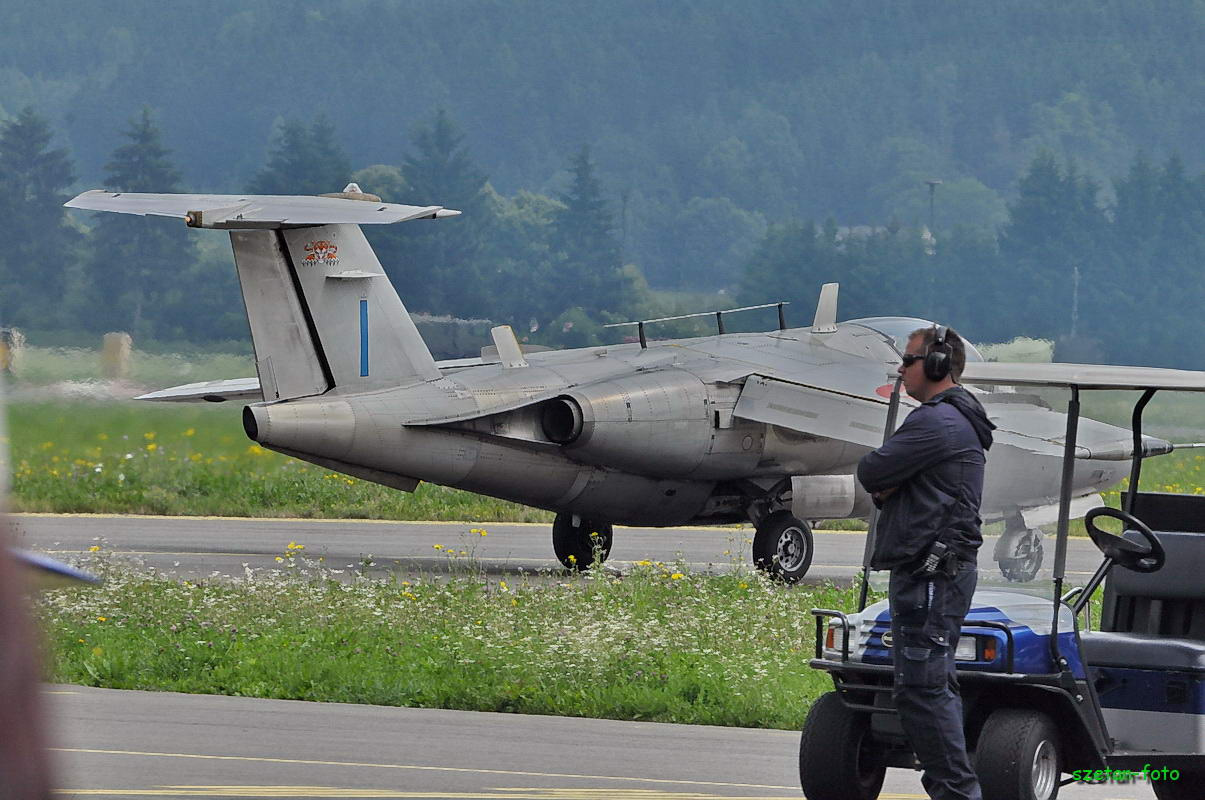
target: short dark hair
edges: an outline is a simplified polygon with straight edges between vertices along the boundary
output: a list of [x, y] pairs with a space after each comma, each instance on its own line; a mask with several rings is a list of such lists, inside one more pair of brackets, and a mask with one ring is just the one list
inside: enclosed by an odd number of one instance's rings
[[[950, 377], [957, 383], [960, 379], [966, 363], [965, 348], [962, 339], [954, 329], [948, 327], [945, 338], [945, 343], [949, 347], [950, 359]], [[924, 353], [928, 353], [936, 339], [936, 326], [917, 328], [909, 336], [909, 341], [919, 337], [924, 348]]]

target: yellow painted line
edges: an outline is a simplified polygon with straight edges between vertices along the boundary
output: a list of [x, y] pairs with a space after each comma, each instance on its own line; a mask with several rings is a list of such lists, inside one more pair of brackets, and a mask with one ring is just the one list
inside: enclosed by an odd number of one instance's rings
[[737, 788], [795, 790], [793, 786], [686, 780], [680, 780], [619, 776], [605, 776], [506, 770], [362, 762], [355, 762], [237, 756], [78, 748], [49, 748], [57, 752], [70, 753], [153, 757], [300, 765], [423, 771], [519, 776], [549, 778], [568, 778], [580, 780], [608, 780], [663, 784], [710, 786]]

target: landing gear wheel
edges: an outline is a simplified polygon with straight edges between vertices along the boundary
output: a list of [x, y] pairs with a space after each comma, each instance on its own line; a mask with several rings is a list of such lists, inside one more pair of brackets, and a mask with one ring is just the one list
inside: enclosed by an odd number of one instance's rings
[[789, 511], [781, 510], [768, 515], [757, 527], [753, 544], [754, 563], [757, 568], [787, 583], [795, 583], [804, 577], [810, 566], [814, 552], [812, 532], [807, 524], [791, 515]]
[[850, 710], [835, 691], [820, 696], [811, 709], [803, 727], [799, 756], [800, 784], [807, 800], [875, 800], [881, 791], [886, 769], [879, 761], [870, 731], [868, 715]]
[[1060, 743], [1054, 723], [1045, 713], [1003, 707], [994, 711], [984, 723], [975, 753], [974, 764], [985, 800], [1056, 800], [1061, 773]]
[[1017, 582], [1028, 582], [1035, 578], [1042, 565], [1044, 552], [1041, 529], [1031, 529], [1024, 534], [1009, 557], [1001, 558], [999, 562], [1000, 569], [1003, 575], [1008, 581]]
[[602, 564], [609, 556], [613, 541], [613, 529], [611, 524], [598, 522], [566, 513], [558, 513], [553, 523], [552, 534], [554, 551], [558, 559], [566, 568], [577, 571], [584, 571], [594, 563], [597, 550], [597, 560]]

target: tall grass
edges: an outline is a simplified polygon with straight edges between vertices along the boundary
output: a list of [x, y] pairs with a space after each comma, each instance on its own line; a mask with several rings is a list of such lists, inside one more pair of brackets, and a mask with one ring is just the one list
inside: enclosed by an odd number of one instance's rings
[[792, 729], [801, 726], [810, 700], [831, 688], [830, 678], [807, 667], [814, 643], [810, 607], [853, 608], [857, 592], [843, 587], [788, 588], [753, 574], [693, 575], [666, 565], [643, 562], [625, 577], [603, 574], [559, 580], [552, 576], [496, 580], [470, 575], [385, 582], [338, 575], [302, 558], [296, 544], [282, 557], [287, 568], [220, 581], [177, 581], [100, 557], [87, 566], [107, 578], [100, 589], [61, 590], [44, 595], [38, 611], [52, 646], [51, 680], [97, 686], [314, 700]]

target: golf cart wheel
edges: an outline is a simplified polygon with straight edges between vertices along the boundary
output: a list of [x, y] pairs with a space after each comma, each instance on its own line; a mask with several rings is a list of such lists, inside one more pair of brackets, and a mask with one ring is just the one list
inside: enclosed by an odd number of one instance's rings
[[781, 510], [768, 515], [757, 527], [753, 544], [753, 558], [757, 568], [787, 583], [795, 583], [804, 577], [810, 566], [814, 551], [812, 531], [806, 523], [796, 518], [788, 510]]
[[577, 571], [583, 571], [588, 568], [597, 560], [602, 564], [609, 556], [613, 541], [613, 529], [611, 524], [597, 522], [579, 517], [575, 526], [573, 514], [558, 513], [554, 521], [552, 530], [554, 551], [558, 559], [566, 568]]
[[983, 725], [975, 755], [975, 767], [985, 800], [1053, 800], [1057, 797], [1061, 773], [1060, 745], [1056, 726], [1046, 714], [1029, 710], [1005, 708], [992, 712]]
[[1196, 800], [1201, 797], [1203, 781], [1205, 783], [1205, 770], [1197, 771], [1181, 770], [1177, 780], [1152, 780], [1151, 785], [1158, 800]]
[[850, 710], [835, 691], [821, 696], [813, 705], [803, 727], [799, 754], [800, 784], [807, 800], [874, 800], [879, 796], [887, 769], [879, 761], [870, 731], [869, 715]]

